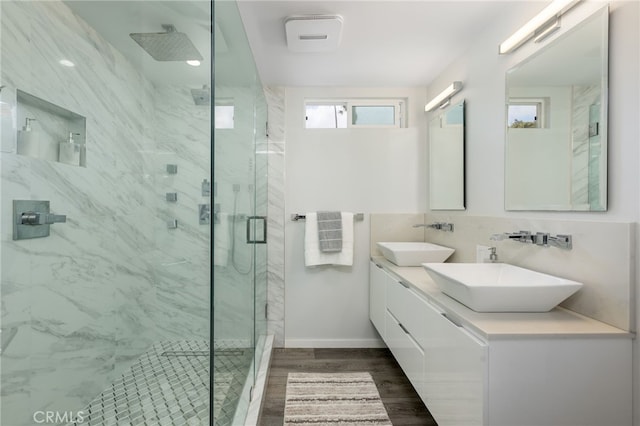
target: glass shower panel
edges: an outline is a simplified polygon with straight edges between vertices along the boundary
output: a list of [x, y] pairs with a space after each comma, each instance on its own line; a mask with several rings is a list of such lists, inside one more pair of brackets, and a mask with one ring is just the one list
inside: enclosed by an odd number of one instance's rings
[[[214, 136], [214, 203], [215, 221], [213, 231], [213, 300], [214, 306], [213, 377], [214, 416], [218, 425], [242, 425], [251, 399], [259, 358], [255, 354], [260, 353], [266, 331], [265, 311], [266, 307], [266, 157], [260, 150], [266, 150], [266, 102], [236, 2], [214, 2], [215, 50], [214, 60], [215, 70], [214, 101], [216, 106], [227, 108], [216, 108]], [[229, 124], [228, 113], [233, 105], [233, 125]]]
[[[0, 1], [0, 190], [1, 328], [0, 424], [23, 426], [53, 421], [57, 424], [136, 424], [206, 425], [210, 423], [211, 239], [213, 191], [207, 192], [211, 181], [211, 1], [46, 1]], [[52, 224], [48, 238], [13, 240], [13, 200], [47, 200], [52, 213], [66, 215], [67, 222]], [[162, 33], [167, 22], [175, 25], [176, 34], [163, 36], [190, 40], [202, 56], [201, 66], [195, 69], [182, 60], [167, 60], [167, 50], [159, 60], [129, 37], [130, 33]], [[70, 132], [82, 147], [77, 165], [58, 156], [60, 143], [67, 140]], [[22, 132], [26, 118], [31, 118], [29, 136]], [[253, 329], [240, 338], [251, 346]], [[250, 257], [245, 255], [237, 261], [242, 271]], [[248, 184], [236, 193], [248, 197]], [[253, 294], [246, 303], [253, 305]]]
[[254, 178], [256, 215], [255, 227], [253, 231], [257, 241], [265, 241], [254, 244], [255, 262], [254, 286], [255, 290], [255, 322], [254, 339], [256, 343], [255, 354], [255, 375], [257, 376], [259, 368], [267, 334], [267, 316], [268, 312], [267, 299], [267, 222], [268, 194], [267, 190], [268, 182], [268, 167], [269, 149], [267, 137], [267, 104], [262, 86], [258, 83], [255, 89], [256, 94], [255, 135], [254, 162], [255, 173]]

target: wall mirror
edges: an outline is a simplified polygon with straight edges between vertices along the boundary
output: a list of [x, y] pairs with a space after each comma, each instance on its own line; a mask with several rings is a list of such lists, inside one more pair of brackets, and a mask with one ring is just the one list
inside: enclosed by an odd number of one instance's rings
[[464, 170], [464, 100], [441, 112], [431, 119], [428, 126], [429, 148], [429, 154], [430, 210], [465, 210], [465, 190], [464, 185], [465, 181]]
[[505, 209], [512, 210], [605, 211], [607, 207], [607, 117], [608, 61], [608, 7], [604, 7], [506, 73], [506, 102]]

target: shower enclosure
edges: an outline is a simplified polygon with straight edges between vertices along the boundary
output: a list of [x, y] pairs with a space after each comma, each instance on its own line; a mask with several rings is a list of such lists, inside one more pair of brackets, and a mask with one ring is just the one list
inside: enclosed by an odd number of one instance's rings
[[250, 404], [256, 404], [255, 385], [266, 336], [266, 157], [264, 153], [266, 104], [235, 2], [183, 1], [10, 1], [0, 1], [0, 293], [1, 303], [0, 424], [14, 426], [41, 424], [80, 425], [244, 425]]

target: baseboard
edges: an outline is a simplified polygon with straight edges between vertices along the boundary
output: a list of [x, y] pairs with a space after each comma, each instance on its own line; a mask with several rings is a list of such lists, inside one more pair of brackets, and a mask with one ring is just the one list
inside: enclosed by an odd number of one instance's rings
[[385, 348], [386, 346], [381, 339], [285, 339], [285, 348]]

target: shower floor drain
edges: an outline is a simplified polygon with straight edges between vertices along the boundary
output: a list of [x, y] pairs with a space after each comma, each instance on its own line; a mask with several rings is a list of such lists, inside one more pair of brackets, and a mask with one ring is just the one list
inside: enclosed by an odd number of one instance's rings
[[[116, 381], [91, 402], [83, 411], [83, 423], [70, 423], [68, 426], [209, 426], [210, 399], [210, 382], [209, 341], [181, 341], [179, 342], [160, 342], [146, 352]], [[231, 425], [237, 404], [251, 361], [251, 350], [219, 347], [216, 345], [214, 351], [214, 374], [213, 411], [217, 426]]]

